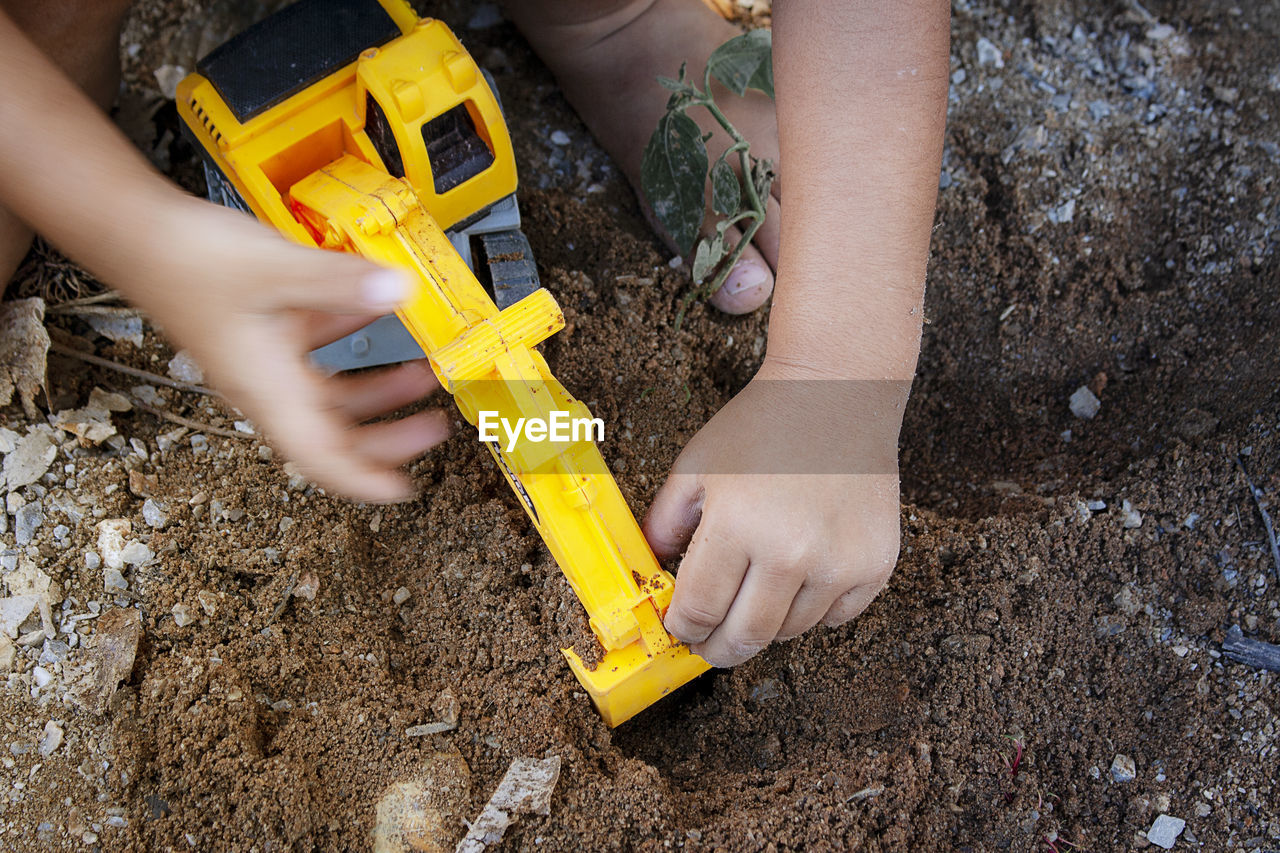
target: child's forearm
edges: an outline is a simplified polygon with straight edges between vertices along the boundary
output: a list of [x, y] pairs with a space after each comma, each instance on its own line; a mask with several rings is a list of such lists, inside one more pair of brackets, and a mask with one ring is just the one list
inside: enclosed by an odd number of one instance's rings
[[0, 78], [6, 82], [0, 97], [0, 202], [86, 267], [116, 286], [146, 280], [137, 271], [139, 248], [164, 237], [175, 203], [181, 203], [185, 196], [153, 169], [99, 108], [36, 47], [4, 13], [0, 11]]
[[919, 349], [924, 283], [945, 123], [949, 62], [949, 5], [943, 0], [882, 0], [855, 2], [777, 0], [774, 7], [776, 87], [784, 198], [782, 248], [770, 327], [769, 358], [809, 374], [858, 379], [911, 379]]

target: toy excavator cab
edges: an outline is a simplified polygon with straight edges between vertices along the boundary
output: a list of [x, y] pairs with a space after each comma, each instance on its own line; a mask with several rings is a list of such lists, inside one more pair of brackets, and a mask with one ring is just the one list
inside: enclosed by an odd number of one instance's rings
[[[413, 271], [420, 285], [396, 313], [312, 354], [316, 362], [338, 370], [424, 357], [465, 418], [475, 426], [484, 413], [512, 423], [525, 419], [591, 421], [589, 411], [556, 380], [536, 346], [565, 325], [552, 294], [539, 287], [528, 243], [519, 229], [514, 153], [494, 87], [444, 23], [418, 19], [403, 0], [299, 0], [207, 55], [177, 88], [178, 111], [205, 159], [211, 198], [252, 213], [300, 244], [359, 254], [377, 263]], [[567, 438], [535, 442], [526, 435], [504, 443], [485, 438], [486, 446], [584, 606], [595, 641], [591, 662], [570, 648], [563, 653], [609, 725], [617, 725], [706, 670], [709, 665], [666, 632], [661, 620], [670, 604], [674, 580], [658, 564], [590, 433], [575, 431]]]
[[[339, 147], [410, 183], [500, 308], [509, 306], [541, 286], [514, 195], [514, 160], [493, 78], [478, 67], [449, 30], [440, 21], [418, 20], [404, 3], [369, 0], [303, 0], [254, 25], [203, 57], [177, 97], [188, 137], [201, 154], [209, 200], [260, 216], [301, 242], [316, 243], [293, 232], [296, 223], [280, 221], [280, 210], [247, 200], [260, 198], [266, 182], [283, 196], [300, 170], [332, 157]], [[425, 356], [401, 322], [391, 315], [313, 352], [313, 362], [334, 371], [376, 366]], [[347, 109], [346, 122], [311, 125], [279, 145], [279, 126], [298, 110], [340, 107]], [[436, 60], [429, 74], [423, 57]]]

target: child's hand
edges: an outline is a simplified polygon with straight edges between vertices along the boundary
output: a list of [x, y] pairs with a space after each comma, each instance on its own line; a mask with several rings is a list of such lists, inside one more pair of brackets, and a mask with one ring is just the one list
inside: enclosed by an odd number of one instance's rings
[[266, 437], [314, 483], [359, 500], [385, 502], [410, 496], [409, 482], [394, 469], [445, 439], [449, 422], [441, 410], [424, 411], [401, 419], [356, 425], [419, 400], [439, 386], [425, 360], [355, 377], [328, 377], [308, 362], [308, 352], [393, 309], [408, 293], [408, 275], [381, 268], [355, 256], [293, 245], [248, 216], [173, 193], [172, 208], [151, 243], [157, 250], [134, 260], [130, 281], [120, 281], [126, 293], [152, 315], [174, 343], [188, 348], [221, 392], [265, 431]]
[[897, 469], [897, 438], [909, 382], [804, 379], [767, 361], [757, 377], [695, 436], [680, 456], [645, 520], [645, 533], [660, 558], [676, 557], [688, 542], [665, 623], [668, 630], [714, 666], [729, 667], [745, 661], [776, 639], [794, 638], [819, 622], [835, 626], [859, 614], [885, 584], [897, 559], [899, 546], [899, 487]]

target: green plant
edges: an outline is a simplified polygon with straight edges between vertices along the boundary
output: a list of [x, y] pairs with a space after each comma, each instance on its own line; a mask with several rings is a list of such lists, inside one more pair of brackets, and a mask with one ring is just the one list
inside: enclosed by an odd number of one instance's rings
[[[770, 30], [755, 30], [725, 42], [708, 58], [701, 89], [689, 81], [683, 64], [676, 80], [660, 76], [657, 82], [672, 92], [663, 115], [644, 150], [641, 172], [642, 188], [652, 211], [685, 256], [693, 251], [692, 272], [695, 287], [684, 297], [674, 325], [678, 328], [689, 305], [695, 298], [707, 299], [719, 289], [765, 219], [767, 198], [775, 175], [772, 160], [752, 156], [750, 143], [727, 118], [710, 90], [713, 78], [740, 97], [752, 88], [774, 98]], [[696, 107], [704, 108], [728, 135], [733, 142], [712, 165], [705, 144], [712, 134], [705, 134], [687, 112]], [[697, 240], [704, 222], [708, 173], [711, 186], [711, 209], [720, 216], [713, 234]], [[742, 236], [734, 246], [728, 243], [725, 235], [730, 226], [739, 226]], [[737, 170], [730, 162], [735, 155], [738, 159]]]

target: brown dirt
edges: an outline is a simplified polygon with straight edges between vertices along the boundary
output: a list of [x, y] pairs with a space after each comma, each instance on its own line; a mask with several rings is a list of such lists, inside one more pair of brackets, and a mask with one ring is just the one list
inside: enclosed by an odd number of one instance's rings
[[[514, 756], [560, 755], [565, 765], [548, 817], [525, 816], [509, 830], [502, 849], [1116, 850], [1146, 847], [1145, 831], [1162, 811], [1188, 820], [1179, 848], [1280, 848], [1274, 772], [1279, 708], [1272, 676], [1225, 662], [1219, 645], [1227, 625], [1280, 642], [1277, 579], [1236, 456], [1273, 502], [1280, 493], [1277, 339], [1280, 4], [1146, 3], [1175, 32], [1160, 39], [1134, 4], [1054, 0], [1011, 4], [972, 0], [955, 9], [953, 94], [921, 366], [903, 434], [903, 558], [886, 592], [853, 624], [777, 645], [736, 670], [710, 674], [614, 732], [602, 725], [558, 651], [586, 630], [583, 612], [488, 457], [462, 434], [411, 467], [423, 498], [399, 507], [353, 507], [295, 482], [252, 441], [209, 437], [209, 454], [197, 456], [186, 438], [160, 453], [156, 437], [172, 428], [138, 412], [115, 418], [148, 451], [68, 448], [43, 484], [47, 520], [26, 552], [64, 588], [73, 614], [103, 596], [101, 572], [84, 566], [98, 518], [130, 518], [140, 530], [139, 471], [171, 518], [149, 541], [159, 560], [129, 575], [145, 634], [132, 675], [101, 719], [61, 703], [57, 687], [32, 693], [32, 654], [22, 652], [0, 700], [4, 738], [0, 846], [7, 849], [364, 849], [387, 786], [469, 767], [468, 816], [477, 813]], [[623, 179], [583, 131], [548, 75], [509, 25], [470, 32], [468, 7], [439, 10], [499, 79], [523, 175], [520, 201], [544, 281], [565, 309], [567, 328], [543, 347], [558, 377], [612, 427], [603, 448], [634, 510], [643, 511], [683, 443], [751, 376], [762, 355], [767, 317], [728, 318], [697, 307], [677, 334], [671, 327], [685, 281], [649, 233]], [[200, 12], [198, 3], [149, 3], [138, 13], [148, 45], [127, 64], [134, 96], [166, 35]], [[53, 407], [82, 403], [92, 385], [129, 387], [122, 377], [56, 356], [49, 364]], [[161, 372], [170, 352], [150, 330], [143, 350], [98, 340], [97, 353]], [[174, 412], [229, 428], [235, 416], [187, 395], [161, 391]], [[437, 719], [445, 690], [461, 705], [456, 731], [410, 739], [405, 728]], [[1066, 398], [1087, 383], [1103, 401], [1096, 420], [1073, 418]], [[67, 741], [48, 758], [34, 748], [48, 719], [61, 720]], [[1137, 779], [1115, 784], [1108, 769], [1117, 752], [1135, 759]], [[189, 154], [174, 142], [164, 153], [181, 180], [194, 181]], [[64, 493], [87, 509], [78, 524], [47, 508]], [[1003, 69], [978, 64], [979, 36], [1003, 49]], [[310, 572], [320, 584], [313, 601], [286, 593]], [[461, 816], [448, 812], [446, 847], [462, 836]], [[181, 602], [199, 618], [179, 629], [171, 609]], [[1124, 501], [1143, 516], [1140, 528], [1124, 527]], [[548, 142], [554, 128], [572, 134], [567, 148]], [[171, 107], [155, 114], [161, 130], [174, 128]]]

